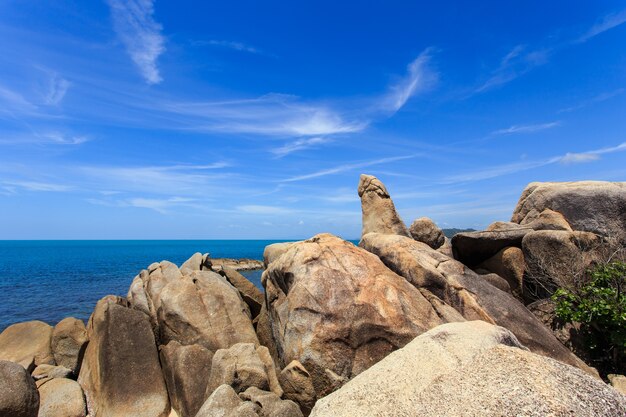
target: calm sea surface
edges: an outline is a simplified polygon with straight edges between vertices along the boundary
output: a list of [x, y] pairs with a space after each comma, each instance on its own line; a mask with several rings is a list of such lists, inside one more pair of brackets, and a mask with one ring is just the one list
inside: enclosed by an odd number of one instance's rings
[[[262, 259], [264, 247], [279, 240], [230, 240], [108, 241], [0, 241], [0, 331], [13, 323], [30, 320], [41, 320], [53, 325], [68, 316], [87, 320], [98, 300], [108, 294], [125, 296], [134, 277], [139, 271], [155, 261], [168, 260], [179, 266], [195, 252], [208, 253], [213, 257]], [[261, 271], [241, 271], [254, 283], [261, 288], [260, 279]]]

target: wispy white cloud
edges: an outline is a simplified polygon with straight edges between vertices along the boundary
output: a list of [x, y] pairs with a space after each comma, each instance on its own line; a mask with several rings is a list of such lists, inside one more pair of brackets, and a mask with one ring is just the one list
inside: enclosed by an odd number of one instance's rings
[[375, 160], [357, 163], [340, 165], [336, 167], [318, 171], [313, 173], [292, 177], [282, 180], [282, 182], [292, 182], [306, 180], [339, 173], [349, 171], [360, 168], [384, 164], [397, 161], [415, 158], [422, 155], [420, 154], [414, 154], [412, 155], [401, 156], [395, 157], [383, 158]]
[[626, 10], [622, 10], [622, 11], [614, 13], [609, 14], [605, 16], [599, 21], [595, 24], [584, 34], [576, 42], [584, 42], [600, 34], [623, 24], [626, 22]]
[[148, 84], [159, 84], [162, 80], [157, 64], [158, 57], [165, 51], [164, 38], [161, 33], [163, 27], [154, 20], [154, 0], [108, 0], [112, 15], [115, 30], [118, 36], [125, 46], [131, 58]]
[[64, 146], [79, 145], [89, 141], [89, 137], [82, 135], [72, 135], [59, 132], [31, 132], [33, 133], [25, 134], [21, 133], [17, 134], [5, 133], [4, 137], [0, 137], [0, 145], [25, 145], [29, 144], [46, 145], [55, 145]]
[[27, 191], [44, 192], [65, 192], [70, 191], [74, 189], [74, 187], [67, 185], [51, 183], [32, 181], [12, 180], [7, 181], [3, 181], [3, 184], [10, 187], [14, 187], [22, 189]]
[[16, 113], [25, 113], [23, 112], [31, 113], [37, 111], [37, 106], [25, 98], [22, 94], [0, 85], [0, 113], [5, 112], [13, 115]]
[[507, 83], [525, 74], [533, 69], [546, 63], [549, 57], [552, 52], [551, 48], [528, 50], [525, 45], [517, 45], [510, 50], [501, 60], [499, 66], [494, 70], [489, 78], [473, 91], [476, 93], [480, 93]]
[[414, 60], [407, 66], [407, 75], [395, 84], [391, 86], [389, 91], [383, 101], [384, 108], [395, 112], [402, 108], [411, 97], [432, 87], [438, 81], [438, 75], [431, 67], [431, 61], [433, 48], [429, 48], [424, 51]]
[[48, 91], [44, 97], [45, 104], [54, 106], [59, 105], [64, 98], [67, 92], [71, 85], [71, 83], [67, 80], [55, 73], [53, 73], [50, 78]]
[[510, 126], [509, 128], [501, 129], [492, 132], [491, 135], [506, 135], [522, 133], [533, 133], [553, 128], [561, 125], [561, 121], [555, 121], [553, 122], [543, 123], [539, 124], [517, 125]]
[[308, 138], [298, 139], [294, 141], [284, 144], [283, 146], [272, 149], [271, 152], [277, 156], [275, 157], [281, 158], [291, 153], [302, 150], [316, 147], [317, 146], [331, 142], [333, 141], [329, 138], [321, 137], [314, 137]]
[[193, 44], [196, 45], [206, 45], [226, 48], [231, 49], [237, 51], [245, 52], [255, 54], [264, 54], [261, 50], [257, 48], [244, 43], [235, 41], [217, 40], [209, 40], [205, 41], [194, 41]]
[[586, 107], [594, 104], [606, 101], [612, 98], [622, 94], [626, 91], [623, 87], [618, 89], [600, 94], [588, 100], [582, 102], [574, 106], [569, 107], [565, 108], [559, 110], [558, 113], [563, 113], [572, 112]]
[[153, 210], [161, 214], [169, 214], [173, 208], [182, 207], [203, 208], [198, 204], [196, 202], [197, 200], [191, 198], [179, 197], [173, 196], [175, 197], [163, 198], [157, 198], [137, 197], [125, 199], [102, 199], [88, 198], [85, 200], [91, 204], [112, 207], [132, 207]]
[[586, 152], [582, 153], [567, 153], [558, 161], [564, 164], [583, 163], [591, 162], [596, 161], [600, 159], [602, 155], [607, 154], [626, 151], [626, 141], [616, 146], [599, 149]]

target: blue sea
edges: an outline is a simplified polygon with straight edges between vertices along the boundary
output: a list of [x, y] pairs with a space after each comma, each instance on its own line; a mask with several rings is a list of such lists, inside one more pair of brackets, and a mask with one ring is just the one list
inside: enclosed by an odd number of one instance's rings
[[[264, 247], [279, 240], [196, 240], [90, 241], [0, 241], [0, 331], [17, 321], [40, 320], [53, 325], [65, 317], [71, 316], [87, 321], [97, 301], [104, 296], [110, 294], [125, 296], [135, 275], [152, 263], [167, 259], [179, 266], [195, 252], [208, 253], [215, 258], [248, 258], [262, 260]], [[241, 271], [254, 283], [261, 288], [260, 279], [262, 271]]]

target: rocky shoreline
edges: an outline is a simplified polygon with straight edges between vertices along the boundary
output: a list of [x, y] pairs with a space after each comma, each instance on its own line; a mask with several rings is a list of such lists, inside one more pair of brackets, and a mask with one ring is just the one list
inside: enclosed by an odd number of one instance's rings
[[[0, 334], [0, 417], [105, 417], [329, 416], [621, 416], [626, 415], [626, 396], [617, 390], [624, 377], [611, 376], [615, 388], [603, 381], [572, 332], [554, 326], [554, 306], [532, 279], [540, 269], [547, 285], [556, 285], [569, 278], [569, 266], [582, 267], [608, 239], [626, 242], [626, 182], [532, 183], [524, 190], [509, 222], [495, 222], [484, 231], [458, 233], [449, 240], [430, 218], [418, 218], [409, 227], [402, 221], [384, 184], [374, 176], [362, 175], [357, 190], [363, 209], [363, 233], [358, 246], [325, 232], [303, 241], [268, 245], [262, 261], [215, 259], [197, 252], [179, 267], [168, 260], [151, 264], [134, 278], [125, 297], [111, 295], [99, 300], [87, 324], [68, 317], [53, 327], [37, 321], [14, 324]], [[263, 268], [262, 292], [237, 271]]]

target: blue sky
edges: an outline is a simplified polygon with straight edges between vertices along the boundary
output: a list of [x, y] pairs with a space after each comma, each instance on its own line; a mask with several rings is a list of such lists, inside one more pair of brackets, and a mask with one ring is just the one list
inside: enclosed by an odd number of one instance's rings
[[350, 239], [360, 236], [361, 216], [356, 188], [360, 172], [376, 175], [386, 184], [405, 222], [428, 215], [442, 227], [483, 227], [496, 220], [508, 220], [523, 188], [531, 181], [626, 180], [626, 7], [622, 1], [430, 2], [243, 1], [209, 2], [132, 0], [76, 1], [4, 0], [0, 10], [0, 239], [253, 238], [304, 238], [326, 230]]

